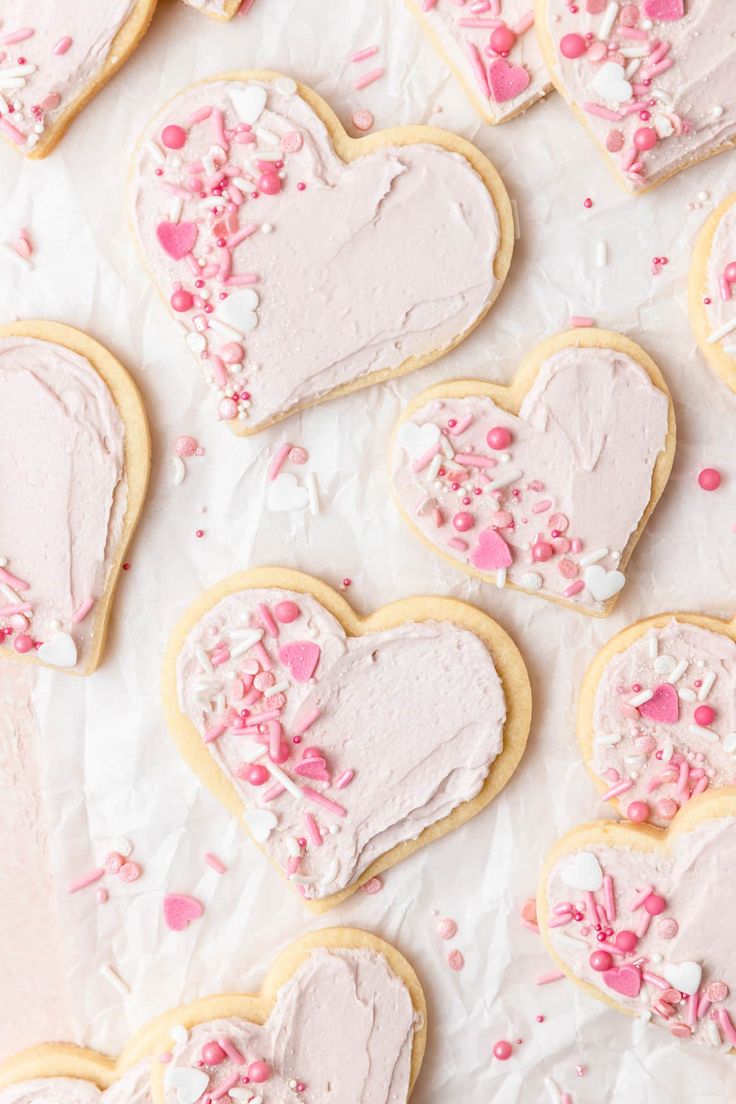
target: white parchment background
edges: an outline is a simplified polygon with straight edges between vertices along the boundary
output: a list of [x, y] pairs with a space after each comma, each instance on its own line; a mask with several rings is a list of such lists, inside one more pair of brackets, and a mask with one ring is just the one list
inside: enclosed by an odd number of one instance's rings
[[[432, 1036], [415, 1103], [545, 1100], [544, 1077], [551, 1076], [581, 1104], [604, 1101], [722, 1101], [736, 1077], [729, 1059], [673, 1043], [666, 1033], [634, 1023], [577, 993], [566, 980], [538, 989], [533, 978], [549, 967], [539, 939], [519, 924], [518, 907], [532, 892], [543, 855], [556, 836], [582, 820], [606, 813], [581, 765], [575, 740], [574, 709], [580, 678], [597, 648], [631, 620], [673, 607], [725, 615], [735, 609], [736, 469], [733, 458], [736, 399], [713, 377], [696, 351], [686, 318], [686, 277], [693, 237], [711, 206], [736, 187], [736, 155], [721, 156], [640, 199], [625, 198], [562, 103], [554, 94], [519, 120], [495, 129], [480, 124], [399, 0], [258, 0], [249, 16], [221, 26], [172, 0], [162, 0], [150, 33], [134, 58], [85, 112], [48, 161], [26, 164], [8, 148], [0, 149], [0, 239], [26, 225], [36, 245], [35, 271], [20, 270], [1, 255], [2, 318], [49, 317], [80, 326], [108, 345], [127, 364], [145, 393], [156, 452], [150, 496], [120, 591], [105, 664], [87, 681], [46, 673], [38, 681], [39, 759], [60, 914], [62, 954], [77, 1041], [113, 1051], [156, 1012], [219, 989], [254, 988], [277, 951], [319, 921], [312, 919], [178, 758], [161, 717], [158, 676], [164, 642], [175, 619], [200, 590], [240, 567], [271, 562], [302, 568], [336, 584], [346, 574], [355, 580], [349, 596], [360, 611], [412, 593], [452, 594], [471, 600], [497, 617], [523, 649], [533, 681], [535, 716], [527, 756], [500, 800], [470, 824], [391, 872], [378, 896], [358, 895], [320, 923], [360, 924], [395, 942], [414, 962], [429, 994]], [[138, 264], [123, 216], [128, 153], [152, 110], [189, 81], [237, 67], [279, 68], [313, 85], [347, 121], [358, 106], [374, 111], [379, 127], [420, 122], [445, 126], [476, 142], [494, 161], [518, 205], [521, 230], [509, 281], [490, 317], [459, 350], [420, 374], [320, 407], [247, 441], [236, 440], [213, 419], [203, 381]], [[632, 561], [629, 581], [614, 617], [597, 622], [526, 596], [483, 588], [443, 565], [409, 535], [389, 499], [385, 449], [395, 419], [406, 400], [441, 378], [477, 375], [508, 382], [522, 353], [566, 324], [570, 313], [585, 313], [641, 342], [665, 371], [678, 411], [678, 451], [672, 480]], [[284, 440], [306, 446], [322, 493], [320, 516], [272, 514], [265, 507], [266, 460]], [[112, 900], [99, 909], [92, 891], [68, 897], [66, 883], [98, 862], [107, 838], [122, 833], [131, 838], [146, 876], [132, 887], [111, 883]], [[192, 893], [206, 904], [205, 917], [183, 934], [167, 933], [160, 917], [163, 891]], [[172, 440], [183, 431], [197, 436], [208, 451], [178, 488], [172, 482]], [[387, 76], [363, 93], [354, 91], [353, 49], [377, 43]], [[466, 969], [454, 975], [435, 932], [436, 913], [456, 917]], [[697, 489], [696, 474], [706, 464], [721, 468], [725, 484], [712, 496]], [[508, 1064], [491, 1059], [493, 1041], [524, 1038]], [[132, 991], [122, 998], [98, 972], [112, 962]], [[205, 850], [217, 851], [229, 868], [221, 879], [202, 862]], [[608, 266], [594, 266], [598, 241], [608, 243]], [[662, 275], [650, 274], [654, 255], [671, 259]], [[687, 210], [705, 190], [702, 210]]]

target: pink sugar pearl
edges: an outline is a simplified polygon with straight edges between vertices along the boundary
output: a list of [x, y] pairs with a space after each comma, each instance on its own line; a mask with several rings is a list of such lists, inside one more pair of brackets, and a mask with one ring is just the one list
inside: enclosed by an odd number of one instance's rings
[[453, 518], [453, 526], [460, 532], [465, 532], [473, 528], [475, 522], [472, 514], [464, 511], [456, 514]]
[[493, 1054], [496, 1059], [500, 1061], [506, 1061], [512, 1056], [513, 1050], [511, 1043], [505, 1040], [500, 1040], [493, 1045]]
[[513, 47], [518, 39], [516, 35], [509, 27], [498, 27], [493, 30], [490, 39], [490, 44], [492, 49], [497, 53], [509, 52]]
[[259, 179], [259, 190], [265, 194], [270, 195], [276, 195], [282, 190], [282, 181], [276, 172], [271, 173], [263, 173]]
[[285, 625], [293, 622], [299, 618], [300, 614], [300, 610], [297, 604], [290, 600], [285, 600], [278, 603], [274, 609], [274, 614], [277, 620]]
[[716, 716], [715, 710], [711, 707], [707, 705], [699, 705], [694, 712], [694, 718], [697, 725], [705, 727], [709, 726], [714, 720]]
[[666, 908], [666, 902], [664, 898], [652, 892], [645, 900], [643, 904], [644, 909], [651, 916], [656, 916], [661, 914]]
[[601, 973], [609, 969], [613, 963], [613, 959], [610, 953], [602, 950], [592, 952], [588, 961], [593, 970]]
[[33, 639], [27, 634], [19, 634], [15, 639], [13, 643], [14, 649], [20, 654], [25, 654], [29, 652], [33, 649]]
[[626, 811], [626, 815], [628, 819], [636, 823], [641, 823], [648, 820], [650, 811], [649, 806], [645, 801], [634, 801], [629, 804]]
[[724, 272], [725, 277], [728, 282], [732, 283], [736, 282], [736, 261], [733, 261], [726, 265]]
[[253, 764], [247, 768], [246, 775], [247, 781], [254, 786], [260, 786], [266, 783], [270, 777], [270, 773], [266, 767], [260, 764]]
[[464, 968], [465, 962], [463, 955], [459, 950], [455, 949], [455, 950], [450, 951], [447, 957], [448, 964], [452, 970], [457, 972], [462, 970]]
[[532, 559], [536, 562], [546, 562], [550, 560], [554, 554], [554, 550], [551, 544], [542, 540], [537, 540], [531, 548]]
[[258, 1060], [251, 1063], [248, 1067], [248, 1076], [250, 1080], [255, 1083], [262, 1083], [268, 1080], [271, 1075], [271, 1070], [269, 1065], [263, 1060]]
[[512, 438], [511, 432], [505, 427], [498, 426], [491, 429], [486, 436], [487, 443], [489, 447], [495, 450], [504, 450], [511, 444]]
[[169, 149], [177, 150], [182, 148], [185, 144], [187, 139], [186, 131], [180, 126], [171, 124], [165, 127], [162, 132], [161, 138], [163, 145]]
[[218, 1043], [213, 1041], [204, 1045], [201, 1054], [202, 1059], [206, 1065], [218, 1065], [224, 1061], [227, 1057], [226, 1053]]
[[575, 59], [581, 57], [586, 51], [586, 42], [582, 35], [574, 33], [570, 33], [563, 36], [560, 42], [560, 50], [563, 56], [569, 59]]
[[193, 295], [184, 289], [179, 289], [172, 294], [170, 301], [172, 308], [178, 312], [185, 312], [191, 309], [193, 304]]
[[703, 490], [712, 491], [718, 489], [721, 483], [721, 475], [718, 470], [711, 468], [705, 468], [698, 474], [698, 483]]
[[228, 342], [220, 349], [220, 355], [224, 362], [228, 364], [233, 364], [240, 363], [244, 360], [245, 352], [243, 346], [237, 342]]
[[638, 939], [634, 932], [624, 929], [616, 934], [615, 939], [616, 946], [626, 952], [630, 952], [634, 950], [637, 945]]
[[641, 127], [634, 132], [633, 139], [633, 143], [636, 149], [640, 151], [648, 151], [652, 149], [656, 146], [658, 139], [656, 130], [652, 127]]

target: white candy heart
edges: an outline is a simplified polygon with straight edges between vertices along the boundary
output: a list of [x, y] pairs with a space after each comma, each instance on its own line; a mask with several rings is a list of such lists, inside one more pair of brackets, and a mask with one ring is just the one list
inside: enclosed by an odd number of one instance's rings
[[203, 352], [207, 346], [207, 341], [203, 335], [195, 332], [190, 332], [186, 338], [187, 345], [195, 354]]
[[605, 62], [599, 69], [592, 82], [592, 87], [600, 97], [615, 102], [629, 102], [634, 94], [631, 83], [625, 79], [625, 72], [623, 67], [615, 62]]
[[229, 295], [227, 299], [221, 302], [217, 309], [216, 318], [231, 326], [240, 332], [248, 332], [254, 330], [258, 323], [258, 317], [256, 312], [259, 302], [258, 294], [252, 289], [247, 288]]
[[439, 427], [434, 423], [427, 423], [421, 426], [411, 422], [404, 422], [401, 427], [398, 434], [398, 443], [412, 459], [418, 459], [423, 456], [439, 442], [441, 434]]
[[268, 493], [268, 507], [272, 510], [281, 512], [304, 509], [309, 503], [309, 494], [307, 489], [301, 485], [295, 476], [290, 473], [281, 473], [274, 481], [269, 484]]
[[586, 851], [580, 851], [566, 860], [561, 870], [560, 875], [564, 883], [571, 888], [583, 891], [597, 892], [603, 885], [603, 872], [599, 862], [595, 855]]
[[57, 632], [51, 639], [43, 643], [35, 654], [43, 662], [57, 667], [68, 668], [75, 666], [77, 662], [77, 647], [72, 637], [67, 632]]
[[699, 963], [691, 961], [686, 961], [681, 963], [664, 965], [661, 971], [665, 979], [676, 989], [688, 995], [696, 993], [699, 989], [702, 977], [702, 969]]
[[252, 84], [245, 88], [234, 88], [229, 91], [229, 96], [235, 111], [242, 122], [252, 125], [259, 119], [265, 107], [267, 98], [267, 92], [265, 87], [258, 85]]
[[176, 1089], [178, 1104], [194, 1104], [206, 1090], [209, 1083], [209, 1075], [203, 1071], [189, 1068], [174, 1068], [167, 1079], [169, 1087]]
[[726, 752], [731, 752], [736, 751], [736, 732], [726, 735], [723, 741], [723, 747]]
[[278, 821], [277, 816], [268, 810], [260, 809], [249, 809], [244, 812], [243, 818], [254, 840], [260, 844], [267, 841], [272, 831], [277, 827]]
[[173, 1041], [182, 1045], [188, 1041], [189, 1033], [187, 1029], [184, 1025], [179, 1024], [171, 1027], [170, 1035]]
[[606, 601], [621, 591], [626, 581], [623, 572], [616, 570], [608, 570], [598, 564], [587, 566], [584, 573], [584, 580], [587, 587], [597, 601]]

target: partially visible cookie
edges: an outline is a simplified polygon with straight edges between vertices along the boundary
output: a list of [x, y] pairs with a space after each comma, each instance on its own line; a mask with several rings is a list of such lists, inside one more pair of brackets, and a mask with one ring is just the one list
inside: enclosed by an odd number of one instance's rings
[[710, 214], [696, 240], [690, 271], [689, 290], [689, 305], [690, 317], [701, 351], [712, 368], [732, 391], [736, 391], [736, 265], [736, 193], [732, 193]]
[[0, 654], [20, 659], [34, 659], [76, 674], [90, 674], [101, 660], [113, 596], [126, 551], [141, 512], [150, 470], [149, 431], [139, 391], [124, 368], [109, 352], [86, 334], [54, 322], [23, 322], [0, 327], [0, 482], [3, 488], [0, 515]]
[[184, 0], [188, 5], [217, 20], [227, 21], [237, 14], [240, 10], [244, 11], [252, 6], [253, 0]]

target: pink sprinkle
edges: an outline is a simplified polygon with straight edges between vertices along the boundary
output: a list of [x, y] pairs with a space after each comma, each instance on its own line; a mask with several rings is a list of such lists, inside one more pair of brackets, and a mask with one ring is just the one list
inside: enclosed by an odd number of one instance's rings
[[571, 315], [569, 320], [570, 326], [577, 328], [585, 328], [594, 326], [595, 322], [593, 318], [586, 316]]
[[236, 1071], [223, 1080], [216, 1090], [209, 1093], [212, 1101], [218, 1100], [227, 1095], [232, 1088], [237, 1084], [240, 1078], [240, 1074]]
[[447, 542], [449, 545], [447, 546], [459, 551], [463, 551], [467, 550], [468, 546], [467, 542], [459, 538], [452, 538]]
[[383, 883], [380, 877], [375, 876], [375, 877], [368, 879], [361, 887], [361, 891], [369, 895], [374, 895], [381, 891], [383, 887]]
[[288, 443], [282, 445], [276, 453], [268, 469], [268, 481], [274, 481], [281, 470], [289, 455], [291, 447]]
[[101, 879], [105, 873], [104, 868], [97, 868], [82, 876], [78, 879], [70, 884], [68, 891], [71, 894], [75, 893], [84, 888], [88, 887]]
[[467, 414], [466, 416], [459, 420], [455, 426], [449, 428], [448, 431], [449, 435], [454, 436], [461, 436], [469, 427], [473, 421], [473, 414]]
[[222, 110], [215, 108], [212, 111], [212, 118], [215, 142], [226, 151], [229, 149], [229, 142], [225, 132], [224, 117]]
[[610, 875], [604, 875], [603, 882], [603, 889], [604, 893], [605, 907], [609, 922], [613, 923], [616, 918], [616, 912], [613, 880]]
[[90, 597], [83, 601], [80, 605], [74, 612], [71, 619], [73, 623], [77, 624], [83, 621], [94, 605], [94, 599]]
[[612, 121], [618, 121], [622, 117], [621, 113], [604, 107], [595, 103], [585, 102], [582, 105], [583, 109], [589, 114]]
[[448, 964], [452, 970], [457, 972], [462, 970], [464, 968], [465, 962], [463, 955], [459, 950], [456, 949], [449, 952], [447, 958]]
[[266, 671], [271, 671], [273, 666], [272, 662], [263, 644], [259, 641], [253, 648], [254, 651], [262, 667]]
[[287, 877], [290, 877], [297, 873], [300, 867], [302, 859], [300, 854], [299, 856], [292, 856], [288, 859], [286, 867], [286, 873]]
[[619, 795], [628, 791], [634, 786], [634, 782], [630, 779], [625, 779], [611, 788], [603, 794], [602, 799], [604, 801], [608, 801]]
[[552, 500], [548, 499], [545, 499], [533, 505], [532, 509], [532, 513], [538, 514], [548, 511], [552, 506]]
[[26, 136], [9, 122], [6, 117], [0, 117], [0, 129], [2, 129], [12, 141], [19, 145], [23, 145], [26, 140]]
[[360, 62], [374, 56], [378, 53], [378, 47], [374, 45], [359, 50], [352, 54], [350, 60], [354, 63]]
[[30, 584], [15, 576], [4, 568], [0, 566], [0, 580], [17, 590], [21, 590], [21, 591], [30, 589]]
[[572, 918], [572, 913], [564, 913], [549, 921], [547, 926], [550, 928], [554, 928], [564, 926], [571, 922]]
[[646, 885], [635, 897], [630, 906], [631, 911], [635, 911], [642, 907], [645, 900], [652, 894], [654, 886], [650, 885]]
[[316, 846], [321, 846], [323, 842], [323, 839], [318, 826], [312, 815], [307, 813], [304, 818], [306, 827], [307, 835], [312, 843]]
[[271, 787], [264, 793], [263, 798], [264, 803], [269, 803], [285, 792], [285, 788], [279, 783]]
[[275, 622], [267, 605], [263, 603], [259, 603], [257, 607], [260, 621], [270, 636], [276, 639], [279, 635], [279, 629]]
[[109, 895], [108, 891], [103, 887], [97, 888], [96, 894], [97, 900], [99, 904], [105, 904], [109, 899]]
[[435, 6], [437, 0], [423, 0], [423, 6], [422, 10], [425, 12], [432, 10]]
[[25, 602], [0, 606], [0, 617], [9, 617], [31, 611], [33, 607], [31, 603], [26, 602]]
[[321, 714], [321, 710], [319, 708], [315, 708], [310, 712], [294, 727], [294, 735], [302, 735], [307, 732], [310, 727], [314, 724]]
[[467, 52], [477, 81], [481, 91], [486, 98], [490, 98], [490, 88], [486, 71], [479, 51], [474, 42], [468, 42], [466, 45]]
[[660, 976], [645, 970], [642, 973], [642, 979], [646, 982], [663, 991], [671, 987], [669, 983]]
[[385, 69], [378, 67], [366, 73], [353, 83], [353, 87], [357, 90], [362, 90], [382, 77], [385, 73]]
[[498, 462], [495, 458], [482, 455], [467, 453], [456, 453], [454, 459], [458, 464], [462, 464], [470, 467], [485, 468], [495, 467]]
[[249, 272], [227, 276], [222, 282], [226, 286], [250, 286], [260, 282], [260, 276], [256, 273]]
[[583, 590], [585, 585], [583, 580], [577, 580], [572, 583], [562, 592], [565, 597], [571, 597]]
[[220, 875], [224, 874], [227, 869], [220, 859], [213, 853], [207, 852], [204, 857], [207, 864]]
[[58, 40], [53, 49], [53, 53], [58, 56], [64, 55], [68, 51], [72, 44], [72, 38], [68, 36], [65, 36]]
[[210, 743], [215, 741], [226, 732], [227, 726], [223, 723], [217, 723], [207, 730], [204, 735], [204, 743]]
[[525, 33], [534, 25], [534, 12], [530, 10], [523, 15], [512, 28], [517, 37]]
[[6, 35], [0, 38], [0, 44], [5, 45], [13, 45], [26, 40], [33, 36], [35, 32], [33, 28], [23, 28]]
[[548, 984], [564, 978], [566, 976], [561, 972], [552, 972], [540, 975], [535, 980], [535, 984], [539, 986]]
[[354, 776], [354, 772], [352, 769], [348, 769], [340, 774], [335, 783], [336, 788], [341, 789], [349, 785]]
[[228, 242], [228, 246], [232, 249], [243, 241], [250, 237], [258, 230], [258, 226], [254, 223], [249, 223], [238, 230], [229, 237]]
[[311, 788], [305, 787], [302, 791], [304, 795], [327, 810], [338, 816], [342, 817], [346, 817], [346, 810], [340, 805], [332, 801], [320, 793], [312, 790]]

